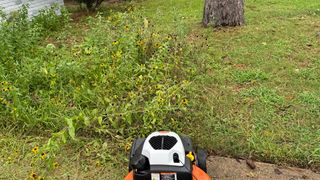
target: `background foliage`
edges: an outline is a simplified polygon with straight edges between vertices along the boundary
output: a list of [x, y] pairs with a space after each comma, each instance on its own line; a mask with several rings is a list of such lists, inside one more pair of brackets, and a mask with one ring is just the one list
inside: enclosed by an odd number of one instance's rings
[[73, 140], [77, 132], [89, 135], [102, 134], [113, 137], [118, 136], [128, 138], [147, 134], [156, 129], [180, 129], [177, 120], [182, 117], [176, 115], [185, 111], [188, 104], [188, 100], [184, 92], [190, 83], [184, 79], [184, 73], [181, 68], [184, 63], [183, 44], [177, 43], [174, 35], [161, 35], [150, 30], [148, 20], [141, 18], [136, 13], [116, 13], [108, 18], [102, 18], [99, 14], [95, 17], [89, 19], [89, 24], [92, 28], [85, 33], [82, 42], [58, 47], [52, 43], [44, 44], [39, 41], [47, 34], [60, 28], [67, 23], [68, 17], [64, 11], [62, 16], [56, 16], [53, 9], [43, 12], [32, 21], [28, 21], [26, 9], [22, 9], [12, 21], [3, 21], [0, 35], [3, 40], [0, 45], [1, 53], [1, 103], [1, 125], [5, 127], [14, 125], [29, 130], [56, 132], [61, 130], [67, 132]]
[[[219, 155], [239, 157], [251, 157], [258, 160], [282, 164], [298, 165], [304, 167], [319, 167], [320, 158], [319, 135], [319, 55], [319, 3], [315, 0], [306, 1], [298, 0], [291, 3], [277, 0], [266, 1], [258, 0], [247, 1], [246, 13], [247, 25], [241, 28], [215, 29], [203, 29], [200, 25], [203, 2], [182, 0], [157, 1], [148, 0], [129, 4], [114, 4], [101, 8], [101, 13], [80, 19], [79, 12], [72, 13], [73, 21], [69, 21], [69, 14], [64, 12], [61, 17], [50, 11], [44, 12], [30, 22], [23, 11], [2, 22], [0, 50], [0, 129], [0, 147], [2, 151], [0, 171], [13, 173], [0, 173], [0, 179], [10, 177], [20, 180], [28, 172], [47, 177], [52, 175], [64, 178], [82, 173], [91, 178], [98, 174], [107, 179], [117, 179], [121, 173], [125, 173], [127, 152], [133, 137], [143, 136], [151, 131], [161, 129], [169, 129], [190, 135], [196, 145], [203, 146], [209, 151]], [[111, 169], [117, 177], [106, 176]], [[22, 176], [16, 175], [15, 169], [19, 169]], [[58, 162], [59, 168], [54, 168]]]

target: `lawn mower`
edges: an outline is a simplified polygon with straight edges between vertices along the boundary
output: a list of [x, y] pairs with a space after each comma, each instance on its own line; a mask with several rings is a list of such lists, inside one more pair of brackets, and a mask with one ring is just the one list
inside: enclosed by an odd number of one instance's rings
[[180, 136], [174, 132], [164, 131], [159, 131], [151, 134], [146, 138], [139, 138], [135, 139], [132, 145], [129, 157], [129, 174], [123, 180], [211, 180], [211, 177], [205, 172], [207, 171], [206, 164], [206, 153], [202, 150], [198, 150], [197, 153], [193, 150], [191, 139], [185, 136]]

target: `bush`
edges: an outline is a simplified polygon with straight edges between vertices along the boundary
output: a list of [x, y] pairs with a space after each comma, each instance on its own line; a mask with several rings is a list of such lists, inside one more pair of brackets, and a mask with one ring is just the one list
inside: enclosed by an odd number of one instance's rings
[[98, 9], [100, 5], [101, 5], [104, 0], [75, 0], [79, 3], [84, 3], [86, 5], [87, 9], [92, 11]]
[[[59, 48], [52, 43], [42, 46], [39, 40], [45, 34], [43, 29], [55, 30], [58, 25], [57, 17], [51, 13], [43, 13], [31, 22], [27, 21], [23, 10], [18, 21], [7, 22], [0, 33], [5, 43], [1, 44], [0, 49], [12, 48], [1, 55], [1, 69], [0, 80], [3, 84], [1, 94], [1, 124], [5, 126], [16, 124], [20, 127], [25, 127], [31, 130], [56, 132], [62, 130], [60, 135], [75, 138], [76, 133], [97, 134], [127, 138], [148, 134], [152, 131], [162, 129], [179, 130], [179, 121], [187, 107], [188, 101], [184, 91], [188, 86], [189, 82], [184, 80], [182, 68], [183, 64], [183, 45], [177, 41], [173, 35], [161, 35], [151, 30], [148, 26], [148, 20], [140, 18], [136, 13], [116, 13], [112, 17], [106, 18], [99, 16], [90, 19], [89, 25], [91, 29], [86, 32], [83, 43], [72, 44], [70, 49], [63, 46]], [[48, 21], [49, 26], [41, 24]]]
[[[5, 125], [11, 125], [20, 122], [20, 125], [25, 125], [29, 126], [32, 121], [30, 114], [24, 114], [28, 111], [32, 114], [31, 108], [35, 108], [26, 101], [30, 98], [31, 88], [36, 88], [31, 86], [30, 85], [31, 77], [36, 76], [35, 74], [39, 67], [36, 63], [42, 55], [39, 48], [40, 42], [46, 35], [54, 29], [58, 30], [57, 27], [62, 28], [68, 20], [64, 10], [60, 16], [55, 14], [55, 8], [41, 12], [38, 17], [32, 20], [28, 19], [28, 14], [27, 7], [25, 6], [20, 10], [10, 16], [3, 15], [0, 25], [0, 72], [0, 109], [1, 113], [0, 124]], [[37, 79], [34, 81], [42, 81], [42, 79]], [[50, 25], [52, 28], [47, 29]], [[18, 116], [21, 112], [22, 116]]]
[[13, 13], [12, 16], [7, 16], [3, 15], [2, 20], [0, 24], [1, 29], [0, 30], [0, 54], [1, 60], [0, 64], [2, 64], [5, 71], [12, 72], [13, 69], [18, 70], [19, 66], [18, 66], [25, 57], [30, 57], [35, 54], [33, 54], [33, 49], [40, 40], [46, 35], [50, 32], [62, 28], [69, 20], [65, 9], [62, 8], [61, 15], [56, 15], [57, 7], [53, 7], [50, 9], [41, 11], [39, 15], [30, 21], [28, 17], [28, 11], [26, 6], [23, 6], [17, 13]]
[[[155, 130], [168, 130], [181, 131], [181, 125], [186, 123], [184, 114], [188, 107], [188, 99], [185, 91], [189, 87], [189, 82], [185, 80], [185, 73], [183, 69], [186, 57], [183, 43], [179, 43], [174, 35], [162, 35], [149, 28], [150, 23], [135, 13], [115, 13], [110, 17], [106, 18], [99, 15], [89, 18], [88, 29], [84, 34], [83, 41], [60, 46], [56, 46], [54, 42], [46, 43], [40, 41], [52, 30], [59, 29], [58, 21], [54, 13], [43, 13], [31, 22], [27, 20], [25, 11], [21, 11], [16, 21], [5, 22], [3, 27], [0, 31], [0, 35], [3, 40], [0, 44], [1, 53], [0, 80], [0, 125], [2, 129], [14, 128], [43, 135], [43, 131], [52, 135], [45, 146], [34, 147], [47, 156], [39, 158], [39, 154], [32, 154], [34, 165], [30, 166], [38, 172], [45, 172], [52, 168], [55, 156], [59, 151], [62, 144], [84, 137], [94, 139], [103, 137], [103, 142], [107, 138], [122, 148], [115, 149], [108, 149], [107, 153], [121, 150], [134, 137], [143, 136]], [[47, 25], [42, 24], [49, 21]]]
[[69, 22], [69, 14], [66, 9], [66, 8], [58, 6], [51, 6], [51, 8], [41, 10], [39, 14], [35, 17], [33, 18], [32, 23], [41, 27], [41, 29], [45, 31], [46, 32], [58, 31], [59, 30], [65, 25]]
[[3, 15], [1, 19], [0, 30], [0, 49], [1, 63], [4, 69], [7, 66], [11, 66], [10, 69], [15, 67], [16, 63], [21, 61], [20, 57], [23, 57], [29, 51], [31, 46], [39, 39], [39, 33], [33, 28], [31, 23], [29, 22], [28, 17], [27, 7], [24, 7], [16, 13], [9, 17]]

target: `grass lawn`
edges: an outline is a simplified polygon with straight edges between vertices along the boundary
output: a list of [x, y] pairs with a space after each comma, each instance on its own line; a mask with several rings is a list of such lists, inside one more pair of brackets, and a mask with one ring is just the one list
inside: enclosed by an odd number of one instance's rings
[[[204, 0], [146, 0], [133, 3], [135, 9], [148, 19], [153, 29], [162, 33], [177, 35], [182, 39], [190, 44], [190, 53], [194, 59], [185, 59], [191, 66], [193, 75], [188, 78], [191, 82], [189, 92], [189, 110], [183, 119], [188, 122], [181, 133], [189, 134], [198, 145], [204, 148], [209, 152], [225, 156], [252, 158], [257, 160], [279, 164], [286, 164], [304, 167], [320, 168], [320, 17], [320, 5], [318, 0], [294, 0], [290, 1], [282, 0], [247, 0], [245, 9], [246, 25], [242, 27], [214, 29], [201, 27], [201, 20]], [[119, 155], [104, 153], [109, 150], [100, 140], [95, 141], [86, 139], [82, 145], [75, 143], [67, 146], [65, 152], [69, 155], [64, 157], [64, 153], [57, 155], [62, 168], [56, 170], [56, 176], [65, 178], [69, 176], [73, 178], [97, 178], [122, 179], [121, 175], [126, 169], [123, 149]], [[0, 161], [4, 166], [0, 167], [0, 176], [6, 172], [13, 175], [3, 177], [26, 177], [30, 169], [14, 170], [29, 163], [33, 159], [27, 156], [27, 152], [38, 142], [44, 141], [48, 138], [41, 138], [37, 135], [31, 136], [20, 135], [5, 131], [0, 137], [1, 156]], [[81, 40], [81, 31], [89, 29], [87, 19], [71, 24], [71, 31], [56, 34], [65, 34], [60, 43], [74, 43]], [[127, 3], [110, 5], [113, 9], [121, 10]], [[110, 144], [108, 148], [117, 149], [116, 145]], [[101, 157], [105, 160], [101, 165], [99, 160]], [[13, 155], [17, 148], [18, 155]], [[85, 156], [87, 148], [89, 155]], [[114, 174], [115, 178], [109, 175]]]
[[[214, 30], [210, 28], [205, 29], [200, 26], [203, 1], [171, 0], [173, 1], [147, 1], [139, 4], [145, 13], [157, 27], [165, 32], [173, 32], [183, 36], [194, 44], [194, 49], [198, 54], [198, 58], [192, 60], [197, 66], [198, 74], [193, 82], [195, 86], [195, 90], [193, 98], [193, 112], [190, 117], [194, 123], [189, 126], [198, 128], [197, 132], [193, 134], [194, 139], [207, 149], [219, 154], [240, 157], [251, 157], [264, 161], [282, 164], [286, 163], [304, 166], [315, 165], [319, 166], [320, 160], [320, 46], [320, 4], [315, 0], [305, 1], [299, 0], [291, 1], [273, 0], [269, 1], [255, 0], [246, 0], [246, 26], [237, 28], [227, 28]], [[198, 127], [198, 122], [204, 123]]]

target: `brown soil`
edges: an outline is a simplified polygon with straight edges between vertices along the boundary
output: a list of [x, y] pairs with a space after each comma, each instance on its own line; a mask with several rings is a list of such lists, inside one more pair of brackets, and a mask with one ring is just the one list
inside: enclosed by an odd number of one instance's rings
[[[304, 179], [313, 180], [320, 180], [320, 175], [310, 170], [292, 167], [282, 167], [272, 164], [258, 162], [246, 162], [246, 160], [238, 160], [229, 158], [213, 156], [209, 157], [207, 162], [208, 172], [211, 177], [215, 180], [249, 180], [253, 179], [264, 180], [268, 180], [272, 179], [277, 180], [306, 180]], [[253, 167], [252, 163], [255, 165]]]

